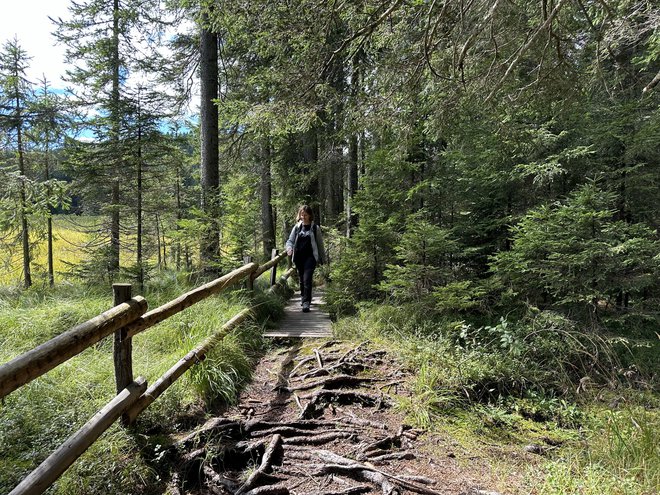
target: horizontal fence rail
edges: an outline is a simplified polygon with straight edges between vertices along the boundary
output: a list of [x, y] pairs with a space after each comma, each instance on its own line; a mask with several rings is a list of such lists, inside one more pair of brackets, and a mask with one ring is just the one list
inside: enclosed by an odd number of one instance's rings
[[188, 353], [154, 383], [149, 388], [127, 412], [128, 422], [132, 424], [138, 415], [152, 403], [180, 377], [195, 364], [205, 359], [207, 353], [216, 345], [232, 330], [252, 314], [250, 309], [245, 309], [236, 315], [221, 327], [221, 329], [206, 340], [200, 345]]
[[[132, 337], [210, 296], [218, 293], [245, 279], [250, 290], [256, 277], [271, 269], [271, 290], [284, 283], [293, 271], [290, 267], [275, 285], [277, 265], [288, 255], [273, 250], [273, 258], [262, 265], [250, 262], [221, 277], [188, 292], [165, 304], [148, 312], [146, 299], [136, 296], [73, 328], [0, 366], [0, 399], [5, 396], [75, 356], [110, 335], [115, 333], [115, 375], [117, 383], [127, 382], [118, 387], [117, 395], [79, 430], [75, 433], [17, 486], [9, 495], [41, 494], [120, 417], [124, 424], [129, 424], [191, 367], [205, 358], [206, 354], [230, 332], [252, 315], [250, 309], [243, 310], [228, 321], [218, 330], [182, 358], [150, 387], [143, 377], [132, 380], [132, 348], [130, 344]], [[125, 284], [115, 284], [115, 304], [119, 293], [130, 294], [130, 287]], [[122, 352], [117, 352], [118, 345], [122, 348]]]
[[147, 310], [147, 302], [143, 297], [139, 296], [129, 301], [117, 306], [57, 336], [45, 343], [13, 359], [0, 367], [0, 398], [5, 396], [36, 378], [42, 375], [80, 353], [127, 324], [135, 320]]
[[127, 335], [130, 338], [191, 306], [196, 303], [212, 295], [220, 292], [244, 279], [250, 274], [256, 271], [258, 267], [258, 263], [250, 263], [226, 275], [186, 293], [171, 301], [159, 307], [144, 314], [126, 327]]
[[139, 378], [135, 382], [127, 387], [93, 417], [77, 432], [71, 436], [36, 469], [21, 482], [9, 495], [26, 495], [41, 494], [55, 481], [110, 427], [131, 404], [135, 402], [146, 389], [147, 385], [143, 378]]

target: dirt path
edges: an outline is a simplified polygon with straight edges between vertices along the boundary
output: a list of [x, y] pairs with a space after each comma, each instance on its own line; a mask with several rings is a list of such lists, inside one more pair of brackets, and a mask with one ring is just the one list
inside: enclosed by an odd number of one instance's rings
[[435, 435], [408, 426], [396, 407], [396, 395], [408, 396], [407, 383], [410, 376], [383, 350], [375, 349], [364, 343], [358, 346], [326, 340], [300, 340], [287, 342], [263, 358], [256, 370], [252, 384], [242, 394], [238, 405], [177, 441], [170, 451], [176, 471], [168, 490], [169, 494], [322, 495], [377, 494], [488, 494], [496, 492], [485, 489], [497, 482], [484, 459], [466, 457], [457, 444]]

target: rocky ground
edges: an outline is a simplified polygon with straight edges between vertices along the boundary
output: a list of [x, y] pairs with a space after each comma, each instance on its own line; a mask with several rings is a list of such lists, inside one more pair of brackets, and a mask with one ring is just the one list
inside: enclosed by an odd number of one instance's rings
[[[231, 494], [256, 495], [442, 494], [446, 495], [531, 493], [521, 487], [521, 475], [514, 469], [500, 470], [492, 464], [494, 451], [488, 455], [470, 453], [451, 438], [410, 427], [396, 407], [397, 397], [410, 395], [408, 384], [412, 372], [403, 368], [392, 355], [367, 343], [356, 345], [333, 341], [299, 341], [284, 341], [260, 361], [251, 384], [241, 395], [239, 404], [177, 439], [169, 451], [174, 473], [167, 492], [173, 495]], [[522, 468], [534, 455], [522, 452], [516, 461]]]

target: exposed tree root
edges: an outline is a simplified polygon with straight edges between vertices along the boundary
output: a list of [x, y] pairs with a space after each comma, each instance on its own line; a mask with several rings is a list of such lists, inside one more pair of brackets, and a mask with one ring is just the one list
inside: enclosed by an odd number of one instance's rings
[[[174, 444], [179, 470], [172, 479], [172, 493], [189, 493], [188, 486], [203, 486], [198, 495], [212, 493], [220, 495], [276, 495], [293, 493], [313, 495], [354, 495], [367, 494], [402, 495], [406, 493], [437, 495], [441, 494], [429, 487], [436, 482], [428, 477], [401, 474], [400, 463], [418, 459], [413, 445], [421, 432], [401, 425], [393, 434], [383, 422], [358, 416], [368, 407], [370, 416], [394, 403], [388, 395], [374, 387], [372, 383], [392, 379], [375, 376], [359, 376], [360, 372], [373, 368], [386, 351], [368, 351], [366, 342], [345, 352], [335, 349], [336, 343], [327, 343], [312, 350], [313, 355], [294, 361], [290, 351], [282, 363], [290, 372], [279, 371], [275, 401], [270, 391], [267, 401], [249, 398], [243, 402], [250, 405], [240, 409], [244, 419], [215, 418]], [[331, 451], [337, 446], [342, 446], [341, 454]], [[296, 391], [314, 390], [303, 396]], [[279, 413], [280, 408], [288, 410], [288, 416]], [[242, 473], [253, 467], [247, 479]], [[296, 410], [300, 411], [299, 419], [293, 419]], [[385, 385], [399, 385], [399, 380]], [[296, 375], [295, 385], [290, 383]]]
[[248, 478], [243, 485], [240, 486], [236, 492], [236, 495], [241, 495], [251, 490], [254, 486], [259, 478], [263, 477], [263, 475], [271, 472], [273, 460], [275, 456], [279, 455], [279, 450], [281, 450], [282, 444], [282, 437], [278, 434], [274, 434], [264, 454], [260, 466]]
[[319, 387], [327, 389], [332, 389], [344, 386], [353, 386], [376, 381], [380, 381], [378, 379], [370, 378], [362, 378], [349, 375], [343, 375], [331, 376], [324, 379], [287, 388], [290, 392], [302, 390], [307, 390]]

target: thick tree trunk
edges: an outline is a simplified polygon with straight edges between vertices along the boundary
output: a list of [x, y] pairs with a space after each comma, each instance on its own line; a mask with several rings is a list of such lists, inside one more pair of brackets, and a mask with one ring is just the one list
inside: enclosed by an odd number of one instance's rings
[[358, 138], [356, 134], [351, 134], [349, 141], [349, 148], [347, 168], [347, 179], [346, 222], [346, 236], [350, 238], [354, 231], [357, 224], [357, 217], [353, 211], [353, 202], [358, 186]]
[[[358, 219], [353, 210], [353, 200], [358, 189], [358, 168], [360, 160], [359, 140], [357, 131], [354, 124], [352, 131], [348, 140], [348, 161], [346, 169], [346, 237], [351, 237], [358, 223]], [[361, 70], [362, 50], [359, 49], [351, 61], [353, 68], [351, 76], [351, 100], [354, 106], [357, 107], [362, 83], [362, 74]]]
[[119, 0], [114, 0], [113, 9], [114, 16], [113, 23], [112, 68], [112, 89], [111, 116], [112, 134], [111, 138], [115, 155], [115, 159], [111, 189], [111, 213], [109, 270], [111, 277], [119, 271], [120, 261], [120, 213], [119, 209], [120, 199], [120, 181], [122, 161], [120, 147], [120, 125], [121, 120], [120, 113], [120, 70], [119, 47]]
[[302, 135], [302, 154], [303, 162], [302, 171], [303, 175], [306, 179], [306, 184], [302, 192], [304, 197], [300, 199], [316, 208], [317, 212], [317, 221], [320, 223], [322, 219], [321, 203], [318, 170], [318, 129], [314, 126]]
[[201, 159], [201, 181], [202, 189], [201, 206], [203, 211], [210, 217], [210, 227], [202, 239], [201, 254], [202, 267], [206, 270], [211, 269], [211, 264], [217, 260], [219, 249], [219, 232], [215, 217], [217, 213], [217, 196], [219, 185], [219, 147], [218, 124], [218, 110], [215, 102], [218, 97], [218, 60], [217, 35], [208, 29], [208, 15], [204, 15], [200, 35], [200, 73], [201, 95], [200, 109]]
[[270, 140], [267, 136], [263, 141], [260, 159], [261, 163], [261, 217], [262, 229], [263, 249], [264, 255], [267, 259], [276, 245], [272, 203], [271, 156]]

